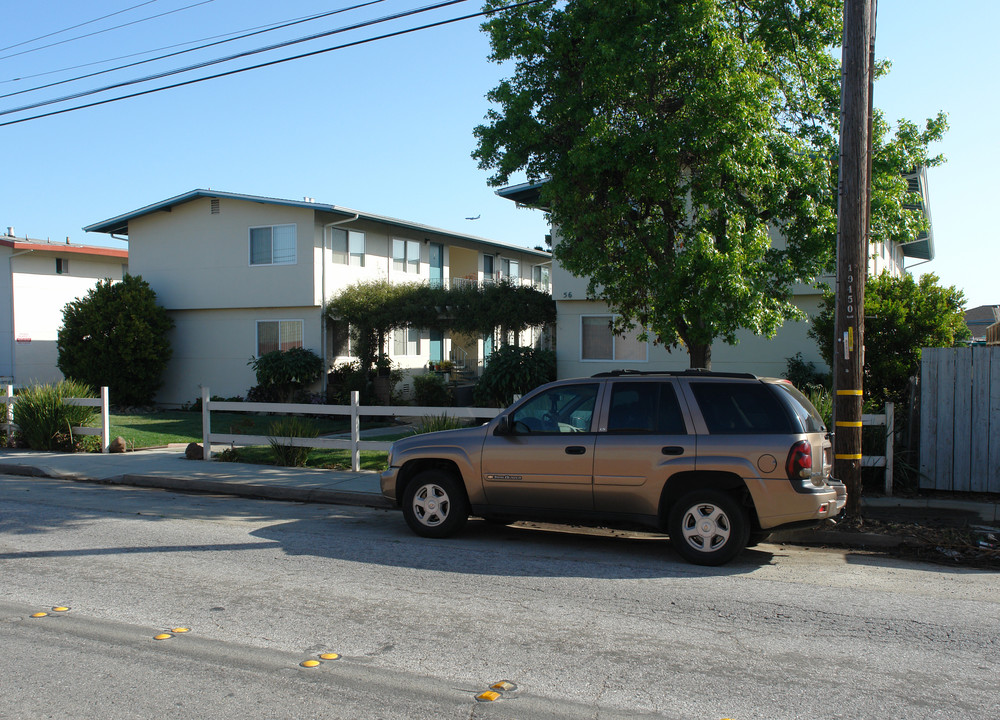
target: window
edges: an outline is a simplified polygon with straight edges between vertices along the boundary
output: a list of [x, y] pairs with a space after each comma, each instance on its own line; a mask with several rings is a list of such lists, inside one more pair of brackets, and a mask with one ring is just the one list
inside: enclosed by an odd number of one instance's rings
[[487, 255], [483, 254], [483, 272], [485, 280], [493, 280], [495, 273], [495, 256], [491, 255]]
[[303, 320], [279, 320], [275, 321], [257, 321], [257, 357], [278, 350], [284, 351], [290, 349], [303, 347]]
[[532, 279], [534, 288], [540, 290], [547, 292], [550, 290], [550, 267], [546, 265], [537, 265], [532, 267]]
[[55, 260], [56, 270], [56, 274], [69, 274], [69, 266], [68, 259], [56, 258]]
[[670, 383], [654, 382], [619, 382], [613, 384], [608, 423], [608, 432], [619, 434], [640, 434], [649, 433], [673, 435], [686, 435], [686, 428], [674, 388]]
[[519, 261], [505, 258], [501, 260], [501, 273], [503, 277], [516, 280], [520, 278]]
[[409, 355], [410, 356], [420, 355], [420, 331], [416, 328], [404, 328], [393, 331], [394, 347], [394, 355], [399, 356]]
[[394, 238], [392, 242], [393, 262], [393, 270], [402, 272], [413, 273], [420, 273], [420, 244], [416, 241]]
[[794, 432], [786, 412], [778, 398], [762, 383], [751, 383], [698, 382], [690, 384], [710, 434], [785, 434]]
[[296, 264], [296, 224], [249, 228], [250, 265], [265, 265]]
[[331, 239], [332, 259], [334, 263], [347, 264], [359, 267], [365, 267], [366, 239], [364, 232], [335, 228], [331, 228]]
[[514, 432], [519, 434], [532, 433], [555, 433], [590, 432], [598, 386], [595, 382], [577, 385], [560, 385], [543, 392], [529, 400], [511, 415], [511, 426]]
[[634, 337], [616, 335], [613, 331], [614, 316], [610, 315], [583, 316], [581, 330], [581, 360], [611, 360], [623, 362], [644, 362], [648, 361], [647, 343]]

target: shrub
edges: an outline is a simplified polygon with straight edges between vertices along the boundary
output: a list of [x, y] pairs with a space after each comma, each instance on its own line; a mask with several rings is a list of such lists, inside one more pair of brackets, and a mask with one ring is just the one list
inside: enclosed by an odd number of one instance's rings
[[809, 388], [814, 386], [829, 387], [832, 381], [830, 374], [818, 370], [814, 363], [806, 361], [801, 352], [797, 352], [794, 356], [786, 359], [786, 371], [781, 375], [790, 381], [798, 388], [804, 392]]
[[311, 451], [309, 447], [298, 447], [285, 443], [285, 438], [317, 438], [318, 432], [312, 424], [302, 418], [294, 417], [288, 417], [274, 421], [268, 428], [269, 441], [273, 456], [277, 465], [293, 467], [304, 467]]
[[438, 375], [431, 373], [429, 374], [413, 376], [415, 399], [417, 406], [434, 407], [446, 407], [452, 404], [451, 393], [446, 382]]
[[14, 422], [19, 428], [17, 432], [21, 442], [32, 450], [75, 450], [76, 446], [71, 427], [91, 425], [98, 413], [95, 408], [65, 404], [63, 399], [93, 397], [93, 391], [81, 382], [65, 380], [59, 383], [24, 388], [20, 391], [14, 409]]
[[443, 414], [435, 416], [429, 416], [422, 418], [421, 424], [415, 429], [415, 434], [420, 434], [445, 430], [464, 428], [468, 425], [464, 420]]
[[248, 393], [248, 399], [254, 394], [254, 401], [268, 401], [257, 397], [275, 397], [274, 401], [287, 402], [291, 401], [297, 391], [301, 391], [308, 385], [320, 378], [323, 370], [323, 360], [313, 351], [303, 348], [293, 348], [285, 351], [278, 350], [267, 353], [258, 358], [252, 358], [248, 363], [253, 369], [256, 375], [258, 386]]
[[65, 376], [79, 381], [90, 387], [109, 386], [111, 401], [120, 406], [148, 406], [161, 384], [161, 375], [171, 355], [167, 334], [174, 324], [164, 309], [156, 304], [156, 295], [141, 277], [126, 274], [120, 282], [102, 280], [82, 298], [67, 304], [63, 311], [63, 324], [57, 335], [58, 367]]
[[556, 361], [554, 352], [547, 350], [536, 350], [528, 347], [504, 346], [493, 352], [488, 359], [487, 364], [474, 392], [474, 402], [481, 407], [504, 407], [512, 403], [514, 394], [523, 394], [542, 384], [554, 380], [556, 375]]

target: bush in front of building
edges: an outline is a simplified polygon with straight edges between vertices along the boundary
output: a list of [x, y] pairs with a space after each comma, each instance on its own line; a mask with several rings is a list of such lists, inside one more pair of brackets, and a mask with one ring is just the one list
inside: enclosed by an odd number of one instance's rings
[[65, 404], [65, 399], [95, 397], [91, 388], [77, 381], [66, 380], [55, 384], [47, 384], [23, 388], [18, 392], [13, 411], [13, 419], [18, 428], [16, 435], [19, 443], [33, 450], [60, 451], [74, 451], [82, 437], [74, 437], [72, 427], [90, 426], [96, 419], [98, 413], [95, 408]]
[[66, 378], [77, 380], [91, 387], [108, 386], [111, 400], [118, 406], [149, 406], [162, 383], [161, 376], [172, 353], [167, 334], [174, 324], [164, 308], [156, 304], [156, 294], [141, 277], [126, 274], [120, 282], [102, 280], [83, 297], [67, 304], [63, 312], [63, 325], [59, 331], [57, 341], [59, 369]]
[[556, 357], [553, 351], [514, 346], [502, 346], [490, 355], [482, 375], [476, 385], [474, 393], [474, 401], [477, 407], [505, 407], [513, 403], [513, 396], [517, 394], [523, 395], [538, 386], [556, 379]]

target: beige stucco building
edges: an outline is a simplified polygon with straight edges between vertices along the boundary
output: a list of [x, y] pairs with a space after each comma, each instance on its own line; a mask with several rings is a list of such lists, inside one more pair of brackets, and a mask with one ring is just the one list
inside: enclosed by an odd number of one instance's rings
[[14, 228], [7, 228], [0, 238], [0, 342], [0, 385], [12, 384], [17, 387], [57, 382], [64, 378], [58, 367], [57, 336], [63, 322], [63, 310], [66, 304], [82, 297], [102, 279], [120, 280], [128, 269], [128, 250], [14, 237]]
[[[363, 280], [384, 279], [394, 283], [482, 283], [501, 278], [549, 289], [549, 253], [305, 199], [294, 201], [204, 190], [195, 190], [92, 225], [84, 230], [128, 237], [130, 270], [147, 281], [176, 323], [170, 338], [173, 354], [156, 401], [172, 406], [199, 399], [203, 385], [214, 395], [243, 396], [256, 381], [248, 360], [271, 350], [305, 346], [323, 357], [328, 367], [353, 358], [345, 334], [323, 316], [323, 303], [347, 286]], [[391, 358], [404, 369], [419, 372], [432, 360], [455, 359], [476, 369], [491, 350], [490, 338], [446, 338], [418, 328], [395, 333], [387, 349]]]
[[[587, 299], [588, 278], [573, 276], [553, 258], [552, 269], [553, 296], [557, 305], [556, 348], [558, 378], [581, 377], [618, 369], [632, 369], [642, 371], [683, 370], [691, 366], [688, 355], [683, 346], [669, 352], [661, 345], [640, 341], [635, 337], [618, 337], [611, 332], [609, 322], [614, 316], [605, 303]], [[813, 363], [819, 369], [827, 368], [815, 341], [808, 337], [809, 318], [819, 314], [824, 288], [801, 284], [793, 290], [793, 303], [805, 313], [806, 319], [784, 323], [773, 339], [757, 336], [748, 331], [739, 332], [737, 346], [717, 341], [712, 347], [712, 370], [722, 372], [751, 372], [762, 376], [779, 377], [786, 371], [788, 359], [800, 353], [804, 361]], [[905, 272], [905, 259], [932, 260], [934, 255], [933, 238], [929, 230], [910, 243], [874, 244], [870, 247], [869, 274], [887, 273], [898, 276]], [[541, 183], [526, 183], [498, 190], [499, 195], [525, 206], [537, 206]], [[906, 177], [912, 192], [918, 193], [921, 199], [919, 207], [930, 219], [926, 172], [922, 170]], [[560, 242], [558, 227], [552, 229], [553, 248]], [[823, 278], [821, 285], [832, 285], [834, 278]], [[783, 238], [774, 235], [773, 241], [779, 245]]]

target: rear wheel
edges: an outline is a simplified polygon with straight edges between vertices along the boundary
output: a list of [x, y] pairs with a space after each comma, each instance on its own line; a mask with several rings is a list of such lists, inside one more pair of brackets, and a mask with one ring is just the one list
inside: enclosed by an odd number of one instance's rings
[[441, 470], [428, 470], [418, 474], [407, 486], [402, 499], [402, 511], [407, 524], [416, 534], [426, 537], [446, 537], [459, 531], [465, 524], [468, 518], [469, 506], [464, 489], [454, 476]]
[[746, 512], [731, 495], [718, 490], [704, 489], [689, 492], [680, 498], [672, 507], [668, 521], [668, 531], [672, 543], [677, 552], [688, 561], [696, 564], [714, 566], [723, 564], [734, 558], [746, 546], [749, 532], [749, 520]]

